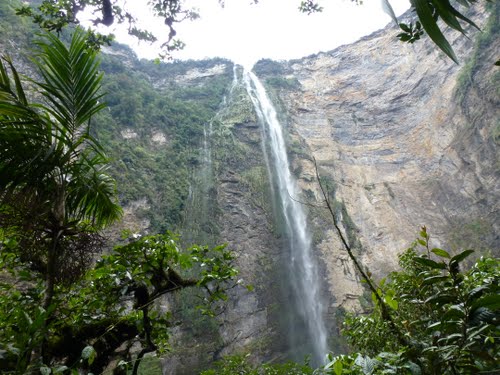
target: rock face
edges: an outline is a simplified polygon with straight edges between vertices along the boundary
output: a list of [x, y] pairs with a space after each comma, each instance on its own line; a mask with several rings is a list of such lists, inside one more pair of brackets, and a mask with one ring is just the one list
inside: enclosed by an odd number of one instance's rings
[[[343, 203], [350, 218], [355, 225], [354, 231], [362, 246], [360, 250], [361, 260], [376, 277], [381, 277], [397, 267], [397, 254], [409, 246], [421, 225], [426, 225], [433, 236], [433, 245], [458, 250], [458, 246], [487, 247], [497, 253], [499, 248], [499, 164], [498, 137], [500, 112], [498, 92], [499, 72], [493, 65], [496, 60], [495, 53], [500, 47], [498, 39], [498, 5], [495, 4], [489, 24], [485, 13], [476, 13], [474, 17], [482, 22], [483, 34], [471, 31], [471, 40], [456, 35], [451, 44], [465, 63], [461, 66], [456, 65], [427, 41], [414, 45], [403, 45], [394, 42], [395, 30], [381, 30], [352, 45], [341, 47], [334, 51], [280, 64], [278, 68], [267, 62], [258, 63], [255, 70], [271, 84], [278, 79], [293, 79], [299, 82], [298, 88], [275, 89], [291, 143], [300, 144], [307, 158], [295, 153], [294, 168], [301, 169], [302, 186], [320, 197], [316, 183], [310, 181], [315, 172], [309, 157], [315, 157], [321, 175], [333, 181], [337, 200]], [[360, 308], [357, 299], [363, 292], [351, 265], [331, 231], [327, 231], [318, 248], [325, 263], [334, 305], [356, 310]]]
[[[318, 169], [339, 209], [345, 231], [351, 239], [362, 262], [378, 278], [397, 268], [397, 255], [411, 244], [420, 226], [427, 225], [434, 245], [455, 251], [464, 248], [488, 249], [499, 256], [500, 142], [499, 68], [494, 66], [500, 46], [499, 29], [499, 2], [490, 5], [489, 13], [477, 8], [472, 16], [484, 32], [469, 31], [471, 39], [451, 33], [446, 33], [463, 64], [457, 66], [426, 39], [410, 46], [395, 41], [396, 30], [388, 29], [377, 32], [354, 44], [294, 61], [280, 62], [260, 61], [254, 69], [273, 99], [286, 133], [292, 171], [303, 193], [300, 199], [312, 204], [307, 207], [316, 253], [320, 261], [331, 338], [330, 347], [339, 351], [335, 314], [343, 309], [358, 312], [363, 311], [364, 289], [352, 264], [334, 233], [328, 213], [316, 205], [322, 202], [312, 156], [317, 161]], [[239, 80], [241, 69], [235, 68], [235, 76], [228, 89], [211, 124], [204, 124], [205, 138], [196, 141], [189, 171], [193, 176], [189, 190], [179, 192], [188, 197], [179, 229], [195, 242], [226, 243], [236, 254], [242, 284], [231, 290], [227, 308], [217, 319], [213, 343], [205, 344], [206, 336], [189, 342], [187, 332], [194, 327], [175, 327], [172, 337], [174, 352], [164, 360], [164, 374], [190, 374], [201, 364], [238, 352], [251, 353], [254, 360], [278, 360], [288, 357], [285, 316], [289, 295], [284, 280], [286, 258], [279, 233], [262, 145], [262, 131], [250, 100]], [[147, 72], [141, 72], [156, 91], [165, 92], [181, 87], [187, 94], [180, 99], [194, 102], [206, 96], [195, 90], [211, 86], [209, 79], [230, 74], [231, 62], [217, 60], [207, 65], [200, 61], [172, 66], [168, 74], [152, 64]], [[130, 152], [149, 152], [157, 157], [174, 143], [174, 123], [167, 133], [161, 122], [170, 120], [167, 115], [152, 120], [143, 115], [143, 128], [137, 129], [134, 124], [117, 124], [117, 135], [122, 143], [144, 141]], [[135, 195], [125, 206], [125, 220], [114, 230], [129, 229], [150, 233], [152, 224], [143, 213], [158, 210], [153, 201]], [[124, 159], [123, 167], [132, 181], [150, 181], [157, 171], [150, 170], [145, 178]], [[138, 63], [128, 57], [121, 67], [113, 63], [113, 70], [130, 69]], [[122, 57], [129, 56], [118, 50], [109, 52]], [[254, 292], [247, 291], [245, 284], [254, 285]], [[176, 301], [166, 301], [163, 305], [174, 306]], [[190, 98], [188, 89], [198, 94]]]
[[[312, 157], [316, 160], [320, 175], [327, 181], [341, 216], [344, 228], [362, 262], [378, 279], [398, 267], [397, 255], [412, 243], [420, 227], [426, 224], [432, 236], [432, 245], [456, 251], [465, 247], [488, 248], [498, 255], [499, 244], [499, 151], [500, 135], [498, 86], [500, 79], [495, 54], [500, 48], [498, 36], [498, 4], [491, 6], [491, 17], [479, 8], [473, 16], [484, 30], [482, 34], [470, 30], [471, 40], [455, 34], [450, 36], [453, 47], [462, 60], [462, 65], [456, 65], [427, 40], [413, 45], [404, 45], [395, 40], [396, 30], [381, 30], [355, 43], [332, 51], [288, 62], [261, 61], [254, 68], [257, 75], [267, 83], [268, 92], [273, 98], [286, 132], [292, 170], [303, 192], [301, 199], [314, 204], [308, 207], [316, 252], [321, 263], [330, 332], [330, 348], [340, 351], [335, 316], [341, 310], [363, 312], [365, 291], [351, 262], [334, 233], [328, 213], [314, 205], [322, 201]], [[289, 298], [283, 275], [286, 259], [272, 207], [271, 194], [262, 147], [262, 131], [248, 97], [238, 79], [242, 73], [236, 68], [236, 75], [211, 129], [214, 185], [214, 198], [219, 211], [216, 217], [219, 229], [218, 238], [235, 251], [242, 279], [256, 287], [253, 294], [241, 286], [232, 291], [227, 311], [219, 319], [220, 345], [212, 357], [249, 351], [255, 360], [271, 360], [289, 356], [283, 318]], [[165, 80], [186, 80], [188, 75]], [[202, 74], [197, 74], [195, 80], [203, 79]]]

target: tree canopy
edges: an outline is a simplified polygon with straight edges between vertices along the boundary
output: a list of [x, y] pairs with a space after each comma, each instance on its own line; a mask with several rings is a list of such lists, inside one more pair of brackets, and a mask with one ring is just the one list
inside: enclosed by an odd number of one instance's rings
[[[214, 369], [205, 371], [203, 375], [227, 374], [258, 375], [279, 375], [302, 374], [329, 375], [408, 374], [415, 375], [490, 374], [497, 373], [499, 360], [498, 328], [500, 305], [499, 285], [500, 271], [498, 259], [487, 257], [481, 258], [469, 269], [464, 269], [464, 260], [474, 252], [467, 249], [454, 255], [445, 250], [429, 247], [429, 235], [423, 227], [419, 239], [399, 256], [401, 271], [393, 272], [380, 282], [376, 292], [377, 296], [372, 295], [373, 309], [366, 315], [346, 315], [342, 331], [353, 350], [347, 355], [328, 356], [328, 363], [317, 369], [313, 369], [306, 363], [302, 365], [297, 363], [252, 365], [242, 356], [228, 357], [214, 365]], [[383, 304], [389, 308], [392, 321], [388, 320]]]
[[[128, 23], [128, 33], [140, 39], [153, 42], [157, 41], [159, 37], [149, 30], [137, 27], [135, 10], [121, 0], [44, 0], [38, 5], [24, 5], [17, 10], [18, 14], [31, 17], [35, 23], [50, 31], [61, 31], [67, 24], [78, 24], [78, 14], [84, 10], [89, 9], [94, 13], [94, 25], [100, 24], [108, 26], [114, 23]], [[443, 52], [458, 64], [458, 59], [446, 38], [438, 21], [441, 20], [452, 29], [465, 34], [464, 23], [478, 28], [475, 23], [464, 15], [464, 11], [453, 4], [448, 0], [411, 0], [410, 4], [416, 16], [416, 20], [409, 23], [398, 23], [391, 6], [389, 0], [384, 0], [383, 4], [386, 11], [400, 27], [401, 31], [398, 37], [402, 42], [414, 43], [426, 33]], [[166, 29], [166, 36], [161, 36], [164, 57], [172, 51], [183, 47], [181, 40], [175, 38], [177, 34], [176, 24], [187, 19], [195, 19], [200, 16], [196, 9], [189, 7], [189, 2], [185, 0], [151, 0], [147, 2], [152, 14], [163, 19]], [[323, 8], [318, 0], [302, 0], [298, 6], [298, 10], [308, 14], [316, 12], [322, 12]], [[95, 46], [110, 42], [110, 36], [94, 33], [90, 34], [89, 43]], [[456, 4], [463, 8], [469, 7], [476, 0], [461, 0]], [[224, 6], [224, 0], [219, 0], [220, 5]], [[256, 4], [258, 0], [251, 0]]]

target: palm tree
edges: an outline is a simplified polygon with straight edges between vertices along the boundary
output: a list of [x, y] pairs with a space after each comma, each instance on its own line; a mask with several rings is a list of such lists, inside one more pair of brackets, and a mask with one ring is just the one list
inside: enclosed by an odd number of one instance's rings
[[[72, 264], [71, 254], [88, 248], [89, 236], [121, 217], [121, 209], [117, 203], [115, 182], [106, 172], [107, 160], [102, 148], [90, 131], [90, 119], [105, 106], [101, 101], [100, 84], [103, 75], [98, 72], [97, 52], [87, 49], [85, 32], [77, 29], [68, 48], [54, 34], [48, 34], [36, 43], [37, 52], [33, 60], [38, 69], [39, 79], [22, 79], [9, 58], [4, 55], [0, 63], [0, 226], [17, 226], [19, 235], [31, 240], [20, 241], [20, 254], [31, 260], [36, 258], [46, 282], [43, 306], [47, 310], [53, 300], [55, 283], [61, 279], [59, 268]], [[24, 89], [27, 83], [30, 90]]]

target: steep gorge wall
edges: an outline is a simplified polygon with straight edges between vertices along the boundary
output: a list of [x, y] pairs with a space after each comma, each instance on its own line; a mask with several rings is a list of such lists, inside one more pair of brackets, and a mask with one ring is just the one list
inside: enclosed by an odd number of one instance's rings
[[[260, 62], [254, 70], [267, 83], [288, 133], [288, 146], [294, 172], [304, 193], [299, 199], [312, 203], [321, 201], [311, 156], [317, 159], [321, 174], [335, 190], [335, 197], [342, 209], [346, 228], [363, 246], [358, 250], [364, 263], [378, 277], [397, 267], [397, 254], [412, 242], [420, 225], [427, 225], [438, 246], [489, 248], [499, 254], [499, 145], [500, 141], [498, 69], [493, 66], [499, 46], [498, 29], [498, 4], [491, 4], [495, 9], [493, 22], [487, 27], [485, 14], [475, 15], [485, 33], [471, 32], [472, 40], [454, 35], [452, 42], [464, 64], [456, 66], [426, 40], [412, 46], [399, 44], [394, 38], [395, 30], [383, 30], [349, 46], [294, 61], [279, 63]], [[145, 233], [169, 228], [184, 232], [186, 242], [226, 243], [236, 254], [242, 284], [231, 291], [226, 312], [209, 328], [207, 321], [187, 320], [173, 329], [172, 354], [165, 361], [165, 373], [190, 373], [199, 365], [235, 352], [251, 352], [255, 360], [284, 359], [287, 351], [282, 314], [288, 308], [282, 263], [287, 262], [270, 200], [270, 191], [261, 142], [261, 131], [251, 102], [242, 86], [231, 87], [232, 63], [226, 61], [196, 62], [167, 68], [134, 60], [128, 50], [110, 50], [103, 67], [118, 76], [120, 85], [110, 86], [108, 91], [122, 93], [101, 119], [100, 137], [109, 143], [126, 217], [114, 233], [124, 229]], [[332, 230], [325, 210], [309, 205], [309, 215], [325, 281], [329, 288], [329, 319], [332, 323], [339, 307], [360, 312], [364, 290], [353, 267]], [[204, 186], [203, 129], [213, 124], [211, 178]], [[140, 103], [138, 110], [118, 119], [118, 108], [133, 109]], [[180, 121], [180, 110], [193, 115], [189, 123]], [[175, 299], [164, 303], [175, 310]], [[177, 148], [179, 134], [183, 134], [181, 149]], [[336, 325], [331, 323], [333, 347]], [[253, 284], [253, 293], [243, 286]], [[207, 331], [213, 340], [207, 344]], [[132, 83], [140, 77], [141, 85]]]
[[[294, 172], [303, 191], [302, 199], [312, 204], [321, 201], [311, 156], [317, 160], [320, 173], [335, 191], [335, 197], [343, 214], [346, 231], [362, 245], [357, 251], [365, 265], [379, 278], [397, 267], [397, 254], [410, 245], [421, 225], [427, 225], [436, 246], [488, 248], [498, 252], [498, 205], [499, 199], [498, 168], [498, 74], [493, 65], [498, 44], [498, 9], [491, 27], [486, 25], [486, 15], [478, 15], [484, 34], [474, 33], [472, 40], [454, 35], [452, 42], [464, 65], [458, 67], [445, 57], [427, 40], [413, 46], [397, 43], [394, 38], [395, 30], [380, 31], [352, 45], [299, 60], [281, 63], [260, 62], [254, 69], [267, 83], [288, 133], [288, 146]], [[193, 212], [186, 217], [209, 222], [215, 232], [208, 236], [188, 223], [183, 231], [195, 241], [205, 237], [214, 242], [225, 242], [235, 251], [241, 279], [256, 289], [251, 293], [241, 285], [231, 291], [226, 312], [218, 318], [218, 337], [215, 344], [206, 346], [197, 342], [190, 343], [182, 340], [191, 328], [178, 328], [175, 340], [186, 347], [165, 360], [166, 373], [188, 373], [201, 362], [195, 356], [208, 349], [202, 362], [239, 352], [250, 352], [255, 360], [274, 360], [288, 357], [282, 316], [287, 307], [287, 292], [282, 284], [285, 258], [273, 213], [261, 142], [261, 130], [249, 99], [241, 84], [233, 89], [228, 85], [217, 114], [212, 119], [212, 181], [209, 191], [197, 186], [196, 177], [191, 180], [191, 197], [185, 207]], [[317, 252], [322, 262], [323, 276], [330, 292], [328, 315], [331, 331], [331, 347], [337, 347], [335, 317], [340, 308], [353, 311], [362, 311], [364, 289], [352, 265], [333, 232], [330, 220], [324, 210], [310, 205], [308, 209]], [[170, 83], [204, 86], [207, 78], [230, 70], [228, 65], [223, 71], [205, 70], [171, 74], [167, 77], [151, 76], [151, 81], [158, 90], [171, 89]], [[212, 211], [201, 209], [203, 199], [211, 199]], [[204, 168], [201, 157], [193, 169], [200, 171]], [[196, 218], [202, 212], [210, 217]]]
[[[487, 12], [479, 11], [472, 16], [479, 21], [484, 33], [470, 30], [471, 40], [450, 33], [452, 44], [463, 62], [461, 66], [456, 65], [435, 48], [428, 40], [412, 45], [402, 45], [394, 42], [395, 30], [381, 30], [352, 45], [341, 47], [334, 51], [276, 65], [267, 61], [257, 65], [255, 69], [272, 84], [279, 78], [296, 82], [290, 87], [276, 89], [292, 143], [299, 145], [306, 157], [296, 154], [293, 167], [300, 169], [301, 185], [321, 201], [311, 157], [316, 158], [321, 176], [330, 178], [335, 188], [337, 200], [343, 203], [351, 220], [349, 226], [362, 245], [360, 252], [362, 262], [379, 278], [397, 267], [397, 254], [410, 245], [420, 226], [427, 225], [435, 246], [450, 247], [455, 251], [460, 247], [487, 248], [498, 254], [499, 244], [499, 199], [500, 195], [498, 137], [499, 123], [498, 68], [494, 66], [499, 48], [498, 4], [493, 4], [489, 24]], [[317, 246], [325, 263], [335, 306], [359, 309], [358, 297], [363, 290], [333, 231], [327, 231], [327, 235]]]

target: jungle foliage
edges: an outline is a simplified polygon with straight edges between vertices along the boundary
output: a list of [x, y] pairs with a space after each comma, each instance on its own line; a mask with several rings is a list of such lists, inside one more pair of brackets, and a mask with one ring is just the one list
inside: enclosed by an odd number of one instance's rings
[[[170, 233], [133, 239], [127, 244], [118, 247], [95, 263], [95, 257], [106, 249], [99, 231], [120, 218], [121, 209], [117, 203], [115, 181], [107, 172], [109, 162], [95, 133], [93, 119], [105, 108], [96, 52], [87, 48], [85, 32], [76, 29], [68, 47], [52, 33], [36, 41], [38, 48], [33, 59], [38, 69], [39, 80], [21, 77], [10, 58], [4, 55], [0, 67], [0, 173], [1, 177], [0, 214], [0, 338], [0, 369], [6, 374], [87, 372], [102, 373], [117, 356], [124, 359], [115, 366], [137, 373], [142, 357], [148, 353], [163, 354], [168, 347], [168, 327], [171, 323], [169, 313], [159, 307], [159, 298], [191, 286], [200, 290], [199, 310], [202, 314], [213, 315], [218, 303], [226, 299], [225, 289], [236, 284], [231, 283], [238, 271], [232, 266], [233, 256], [223, 245], [212, 248], [197, 246], [181, 249], [178, 237]], [[132, 358], [130, 352], [133, 341], [139, 344], [140, 352]], [[181, 134], [181, 142], [191, 144], [196, 137]], [[30, 85], [31, 91], [25, 90], [26, 84]]]
[[[174, 81], [166, 81], [164, 77], [173, 77], [186, 73], [190, 70], [201, 70], [228, 64], [227, 60], [217, 59], [201, 62], [188, 62], [156, 65], [148, 61], [132, 62], [133, 66], [128, 69], [123, 68], [122, 55], [104, 55], [102, 65], [105, 76], [102, 89], [106, 94], [105, 100], [108, 105], [108, 109], [99, 113], [93, 120], [97, 130], [97, 137], [108, 152], [111, 160], [110, 173], [117, 179], [120, 202], [125, 205], [136, 200], [146, 199], [151, 209], [138, 214], [151, 222], [150, 229], [157, 233], [167, 230], [179, 230], [183, 224], [189, 189], [194, 171], [198, 168], [202, 156], [201, 146], [205, 128], [215, 115], [232, 76], [228, 71], [210, 78], [201, 86], [195, 82], [183, 85]], [[123, 53], [132, 53], [125, 48]]]
[[[226, 298], [237, 272], [233, 265], [233, 255], [225, 247], [181, 246], [179, 237], [171, 233], [136, 238], [115, 248], [110, 254], [95, 260], [105, 244], [99, 230], [120, 216], [115, 193], [124, 204], [145, 197], [155, 209], [144, 213], [155, 232], [181, 227], [192, 174], [200, 162], [200, 145], [205, 125], [213, 118], [231, 77], [227, 72], [211, 78], [208, 95], [205, 86], [161, 81], [161, 77], [186, 74], [190, 70], [210, 68], [226, 62], [220, 60], [169, 65], [135, 62], [127, 72], [119, 62], [124, 55], [103, 56], [102, 68], [108, 73], [102, 79], [94, 62], [95, 54], [83, 47], [84, 33], [76, 32], [71, 49], [67, 49], [55, 36], [49, 36], [38, 43], [39, 78], [24, 81], [9, 58], [4, 58], [0, 74], [0, 136], [2, 199], [0, 210], [0, 330], [0, 368], [3, 373], [102, 373], [118, 355], [122, 360], [115, 362], [116, 372], [139, 372], [139, 360], [149, 353], [163, 354], [169, 349], [167, 328], [173, 324], [170, 313], [159, 309], [163, 296], [188, 288], [197, 289], [198, 311], [211, 316]], [[469, 270], [463, 267], [471, 250], [455, 254], [429, 246], [429, 236], [424, 228], [415, 245], [400, 257], [401, 271], [393, 273], [377, 286], [372, 312], [363, 316], [347, 316], [343, 333], [356, 352], [331, 358], [323, 368], [313, 369], [306, 363], [252, 365], [243, 357], [228, 358], [203, 374], [428, 374], [485, 373], [498, 371], [499, 260], [482, 257]], [[132, 355], [130, 342], [140, 342], [139, 356]], [[16, 38], [17, 29], [2, 26], [9, 38]], [[164, 135], [165, 143], [153, 142], [154, 132]], [[35, 96], [25, 90], [26, 84], [38, 88]], [[287, 88], [289, 82], [274, 81], [276, 88]], [[157, 69], [154, 74], [145, 75], [144, 67]], [[101, 102], [103, 93], [110, 107], [105, 109]], [[119, 188], [116, 194], [114, 176]], [[123, 134], [136, 134], [127, 139]], [[2, 2], [0, 12], [6, 11]]]
[[[126, 46], [115, 44], [112, 53], [102, 55], [100, 68], [104, 74], [101, 84], [102, 101], [107, 105], [106, 109], [95, 114], [91, 121], [90, 133], [103, 147], [109, 160], [108, 173], [117, 181], [119, 202], [123, 205], [145, 199], [149, 208], [138, 210], [139, 217], [148, 221], [151, 232], [179, 231], [183, 228], [190, 184], [202, 158], [201, 149], [205, 128], [215, 116], [232, 77], [232, 63], [223, 59], [175, 62], [167, 64], [135, 59], [133, 51]], [[21, 45], [29, 46], [36, 31], [24, 18], [16, 16], [11, 4], [0, 3], [2, 22], [0, 26], [5, 32], [4, 37]], [[180, 77], [194, 71], [203, 71], [217, 67], [222, 67], [221, 73], [202, 79], [183, 82], [177, 81], [172, 77]], [[71, 29], [66, 29], [58, 36], [63, 40], [69, 40]], [[9, 52], [21, 59], [15, 48], [9, 48]], [[23, 69], [23, 73], [34, 75], [27, 63], [28, 69]], [[130, 227], [132, 231], [141, 229]]]
[[401, 270], [392, 273], [380, 283], [377, 292], [384, 303], [389, 307], [395, 328], [385, 318], [378, 299], [373, 296], [373, 310], [365, 315], [347, 315], [342, 331], [354, 352], [347, 355], [328, 356], [328, 363], [321, 368], [313, 369], [306, 364], [279, 364], [251, 365], [245, 356], [230, 357], [219, 363], [214, 370], [204, 371], [203, 375], [240, 373], [247, 375], [281, 374], [327, 374], [331, 375], [354, 374], [364, 375], [373, 374], [464, 374], [495, 373], [500, 370], [499, 363], [500, 278], [500, 260], [489, 257], [482, 257], [469, 269], [462, 269], [463, 261], [474, 252], [466, 250], [453, 255], [442, 249], [429, 247], [429, 233], [423, 228], [417, 241], [408, 249], [400, 255]]
[[[0, 335], [3, 339], [0, 349], [0, 367], [5, 374], [25, 374], [29, 372], [56, 373], [66, 373], [71, 370], [84, 369], [90, 373], [102, 373], [112, 363], [114, 358], [122, 358], [115, 366], [137, 372], [140, 361], [146, 353], [163, 354], [170, 349], [168, 328], [172, 325], [171, 315], [160, 307], [159, 300], [163, 296], [188, 287], [200, 288], [198, 307], [200, 313], [211, 315], [217, 313], [218, 303], [226, 299], [225, 290], [235, 284], [230, 282], [238, 272], [232, 265], [233, 256], [223, 245], [213, 248], [194, 246], [185, 250], [178, 247], [178, 238], [170, 234], [143, 237], [126, 245], [116, 247], [110, 255], [104, 256], [79, 279], [69, 285], [57, 284], [50, 307], [44, 309], [41, 303], [45, 294], [45, 285], [41, 274], [32, 270], [19, 256], [19, 244], [13, 235], [1, 237], [1, 265], [4, 271], [0, 285]], [[33, 358], [32, 354], [44, 342], [43, 361]], [[138, 354], [133, 356], [131, 351], [132, 343], [138, 340], [141, 348]]]

